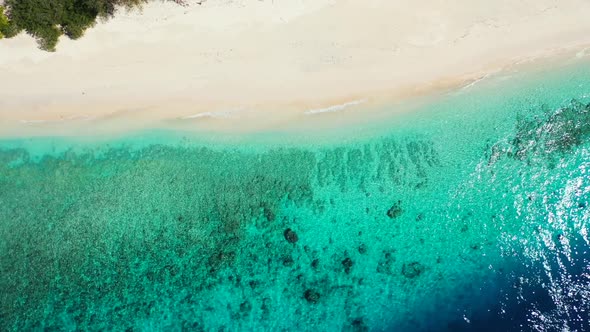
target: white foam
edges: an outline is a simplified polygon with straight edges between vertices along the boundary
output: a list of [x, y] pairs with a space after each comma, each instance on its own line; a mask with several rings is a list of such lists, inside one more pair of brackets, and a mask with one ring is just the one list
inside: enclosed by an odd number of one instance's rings
[[234, 112], [230, 111], [225, 111], [221, 112], [203, 112], [186, 116], [185, 116], [180, 119], [190, 120], [188, 119], [209, 118], [228, 118], [232, 117]]
[[579, 59], [580, 58], [582, 58], [588, 55], [589, 54], [588, 52], [590, 49], [590, 48], [585, 48], [576, 53], [575, 57]]
[[21, 120], [23, 119], [19, 120], [20, 123], [25, 124], [36, 124], [49, 122], [45, 120]]
[[342, 104], [334, 105], [325, 108], [315, 109], [311, 109], [304, 112], [304, 114], [314, 114], [327, 113], [341, 111], [349, 107], [361, 104], [366, 102], [368, 100], [364, 99], [360, 99], [362, 100], [356, 100], [348, 102]]
[[472, 87], [481, 82], [489, 77], [490, 77], [491, 73], [488, 73], [474, 80], [468, 84], [460, 88], [462, 89], [459, 90], [466, 90]]
[[92, 120], [97, 118], [94, 116], [79, 115], [75, 115], [69, 117], [60, 119], [52, 120], [26, 120], [22, 119], [18, 121], [22, 124], [29, 125], [37, 124], [50, 123], [59, 123], [78, 120], [81, 121], [87, 121]]

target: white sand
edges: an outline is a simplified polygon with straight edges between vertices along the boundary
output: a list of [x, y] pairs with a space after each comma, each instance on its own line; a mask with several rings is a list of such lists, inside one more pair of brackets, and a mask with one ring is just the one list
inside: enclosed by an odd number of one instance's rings
[[0, 133], [18, 134], [25, 127], [45, 122], [122, 118], [140, 126], [167, 119], [220, 122], [242, 129], [253, 124], [272, 126], [304, 116], [314, 116], [381, 100], [398, 99], [436, 89], [467, 83], [520, 61], [549, 55], [567, 49], [582, 49], [590, 44], [590, 2], [586, 0], [341, 0], [208, 0], [201, 6], [190, 0], [189, 8], [158, 2], [147, 5], [142, 12], [121, 13], [111, 21], [99, 24], [77, 42], [62, 38], [56, 53], [46, 53], [36, 49], [34, 40], [26, 35], [0, 42]]

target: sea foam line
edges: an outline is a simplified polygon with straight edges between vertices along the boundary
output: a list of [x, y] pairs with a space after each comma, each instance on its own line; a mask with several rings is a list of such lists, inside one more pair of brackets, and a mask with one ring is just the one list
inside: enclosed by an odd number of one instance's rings
[[18, 121], [22, 124], [29, 125], [40, 124], [44, 124], [61, 123], [71, 121], [88, 121], [96, 119], [96, 116], [76, 115], [65, 118], [50, 120], [28, 120], [22, 119]]
[[470, 88], [474, 86], [484, 80], [488, 78], [492, 74], [488, 73], [472, 81], [468, 84], [462, 87], [461, 86], [461, 90], [465, 90]]
[[366, 99], [359, 99], [361, 100], [356, 100], [348, 102], [342, 104], [334, 105], [324, 108], [315, 109], [311, 109], [304, 112], [304, 114], [316, 114], [334, 112], [340, 111], [352, 106], [358, 105], [366, 102], [368, 100]]
[[207, 117], [214, 118], [228, 118], [232, 117], [232, 112], [228, 111], [226, 112], [203, 112], [183, 117], [180, 119], [187, 119], [185, 120], [191, 119], [195, 119]]

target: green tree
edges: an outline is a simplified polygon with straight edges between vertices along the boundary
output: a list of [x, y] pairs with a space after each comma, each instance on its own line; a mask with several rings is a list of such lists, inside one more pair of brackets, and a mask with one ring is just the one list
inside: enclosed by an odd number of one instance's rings
[[4, 31], [8, 29], [9, 25], [9, 22], [7, 17], [5, 16], [4, 11], [4, 7], [0, 6], [0, 38], [1, 40], [4, 36]]
[[1, 6], [0, 7], [0, 40], [2, 37], [11, 38], [17, 35], [22, 29], [19, 29], [13, 20], [9, 20], [5, 13], [4, 15], [5, 8]]
[[[0, 35], [9, 38], [16, 35], [23, 30], [38, 40], [39, 48], [48, 51], [54, 51], [61, 35], [65, 35], [72, 39], [77, 39], [83, 36], [85, 31], [95, 25], [97, 17], [109, 18], [116, 14], [117, 9], [122, 7], [129, 9], [140, 6], [149, 0], [5, 0], [6, 15], [0, 13]], [[171, 0], [178, 3], [183, 3], [178, 0]]]
[[129, 9], [136, 7], [140, 7], [142, 4], [147, 3], [148, 0], [85, 0], [85, 3], [89, 6], [95, 8], [101, 17], [106, 18], [111, 17], [115, 14], [118, 7], [123, 7]]

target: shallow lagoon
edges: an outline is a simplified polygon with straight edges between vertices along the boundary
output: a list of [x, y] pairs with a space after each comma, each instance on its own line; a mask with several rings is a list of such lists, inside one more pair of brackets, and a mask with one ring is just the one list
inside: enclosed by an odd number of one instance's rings
[[286, 133], [262, 133], [241, 137], [152, 130], [110, 140], [86, 138], [25, 138], [0, 140], [0, 330], [220, 330], [481, 331], [580, 330], [589, 329], [590, 281], [588, 222], [590, 215], [590, 66], [578, 62], [547, 72], [502, 78], [451, 93], [418, 111], [354, 128], [314, 132], [299, 128]]

